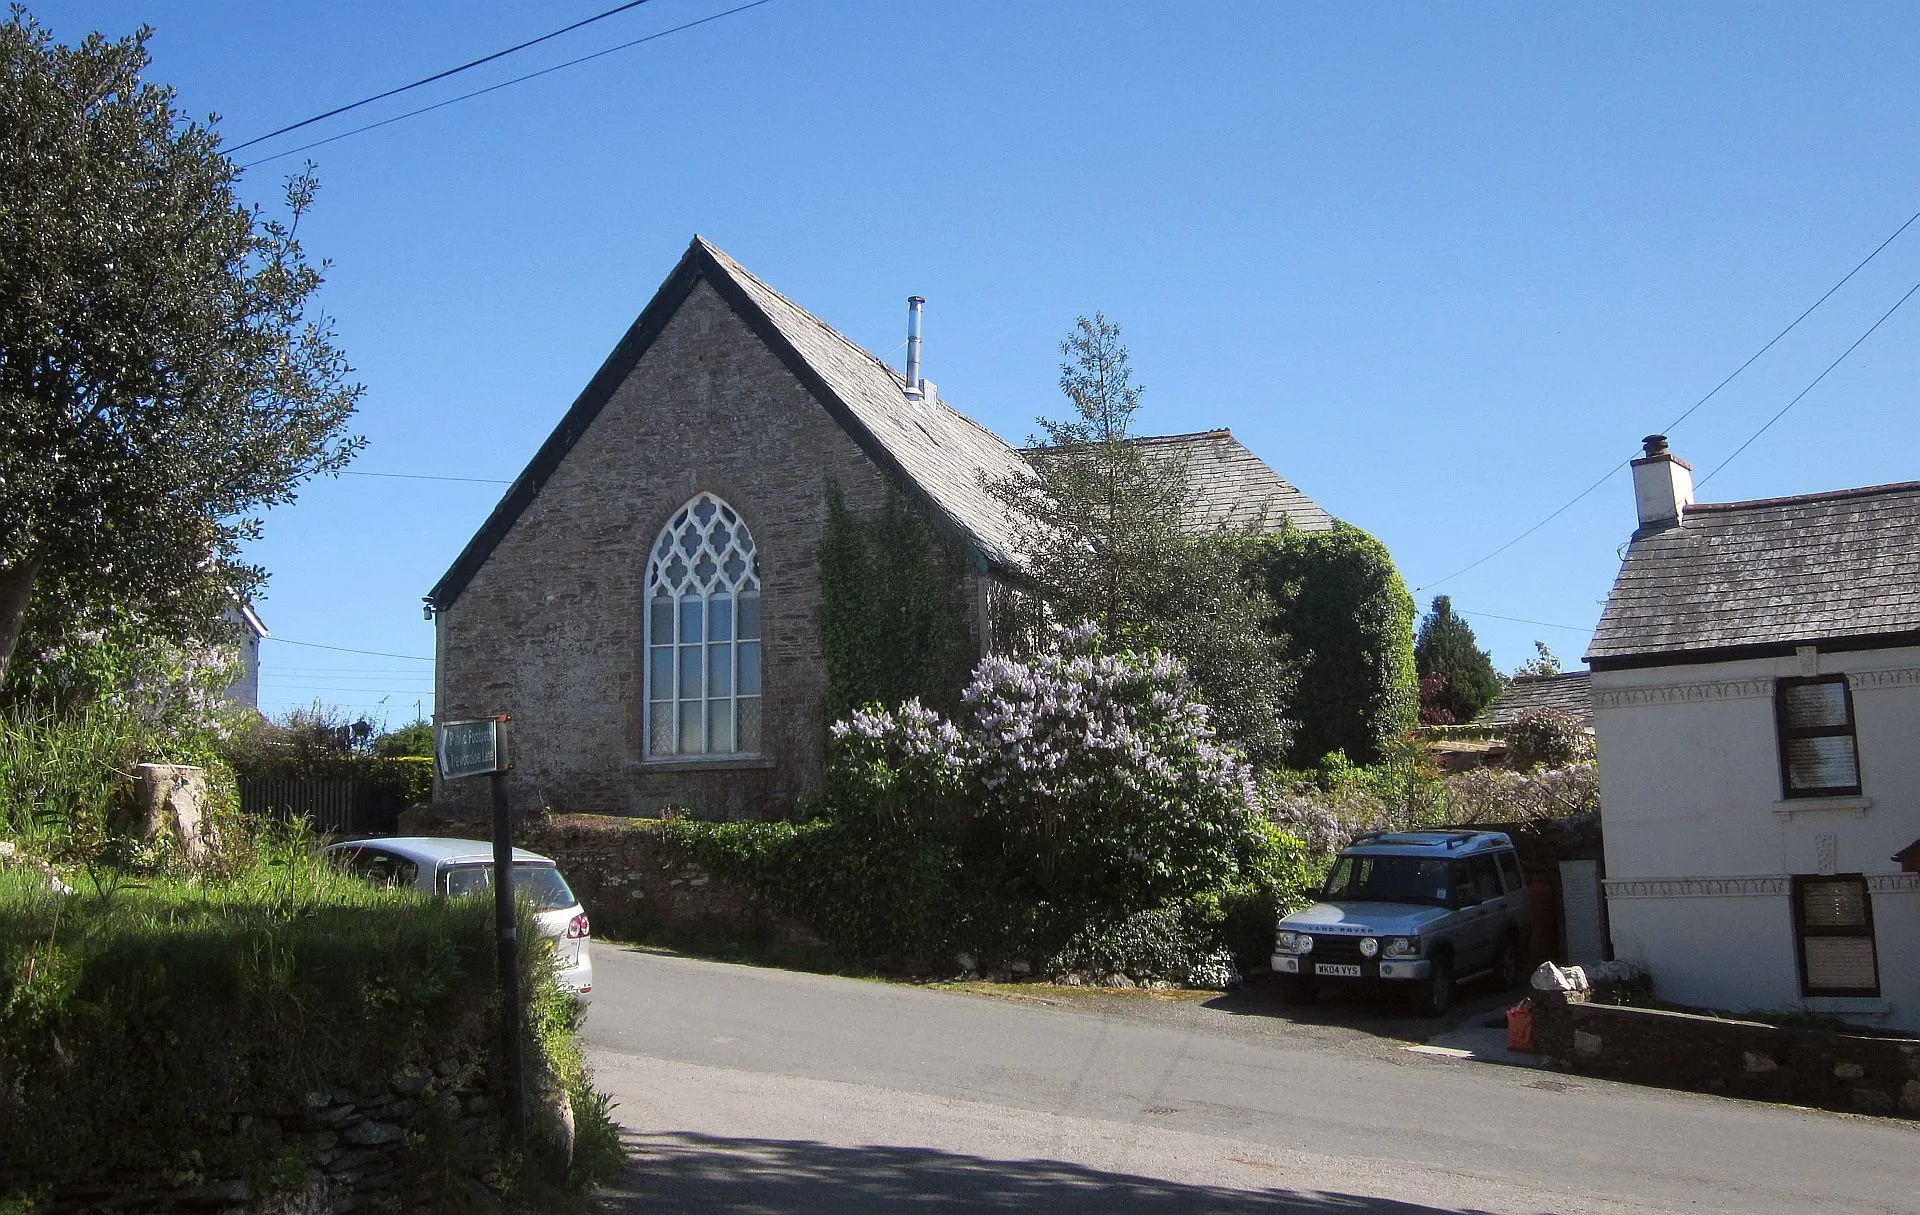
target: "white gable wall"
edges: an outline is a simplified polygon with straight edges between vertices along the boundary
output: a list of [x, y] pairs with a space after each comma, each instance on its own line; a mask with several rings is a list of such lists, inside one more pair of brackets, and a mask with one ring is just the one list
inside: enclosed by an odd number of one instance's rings
[[[1902, 874], [1890, 857], [1920, 836], [1920, 648], [1906, 647], [1594, 673], [1595, 729], [1600, 761], [1611, 937], [1616, 956], [1646, 962], [1662, 999], [1728, 1010], [1807, 1008], [1920, 1031], [1920, 875]], [[1791, 876], [1824, 873], [1866, 875], [1871, 889], [1881, 988], [1880, 1000], [1801, 997], [1790, 898]], [[1852, 687], [1862, 788], [1860, 798], [1784, 799], [1772, 697], [1778, 678], [1845, 673]]]

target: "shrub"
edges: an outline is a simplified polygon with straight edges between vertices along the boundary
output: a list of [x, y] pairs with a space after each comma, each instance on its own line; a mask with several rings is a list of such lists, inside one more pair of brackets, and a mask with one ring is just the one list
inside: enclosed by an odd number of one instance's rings
[[[234, 1131], [234, 1112], [298, 1111], [306, 1091], [382, 1086], [395, 1070], [431, 1060], [471, 1060], [474, 1069], [495, 1067], [497, 1013], [491, 902], [483, 899], [436, 899], [338, 876], [299, 829], [269, 828], [253, 840], [247, 861], [222, 875], [183, 877], [162, 872], [99, 894], [58, 894], [34, 866], [0, 869], [0, 1100], [0, 1210], [10, 1197], [72, 1182], [169, 1177], [248, 1178], [265, 1191], [304, 1180], [304, 1168], [288, 1169], [283, 1145]], [[539, 950], [522, 951], [522, 986], [528, 997], [529, 1071], [550, 1074], [569, 1094], [588, 1153], [573, 1181], [583, 1185], [608, 1169], [606, 1103], [594, 1093], [577, 1040], [577, 1011], [552, 982], [551, 968]], [[414, 1143], [408, 1168], [456, 1167], [477, 1145]], [[527, 919], [521, 940], [541, 940]], [[461, 1135], [450, 1121], [438, 1131]]]
[[1495, 768], [1477, 768], [1447, 777], [1446, 821], [1450, 823], [1521, 822], [1536, 819], [1559, 819], [1599, 812], [1599, 781], [1597, 765], [1590, 760], [1555, 768], [1544, 768], [1525, 773]]
[[1413, 644], [1414, 603], [1383, 544], [1356, 527], [1337, 521], [1330, 531], [1308, 533], [1289, 528], [1244, 542], [1245, 568], [1267, 591], [1275, 605], [1274, 625], [1301, 665], [1288, 713], [1300, 723], [1289, 751], [1294, 763], [1311, 763], [1335, 749], [1369, 763], [1414, 722], [1416, 707]]
[[432, 726], [420, 721], [376, 738], [371, 724], [363, 719], [349, 723], [337, 712], [317, 706], [290, 712], [282, 724], [258, 718], [220, 743], [220, 752], [240, 777], [258, 778], [354, 780], [377, 786], [400, 807], [431, 801], [434, 769]]
[[981, 663], [965, 696], [978, 785], [981, 844], [974, 853], [995, 867], [997, 883], [1011, 898], [1050, 902], [1089, 916], [1122, 915], [1188, 898], [1236, 874], [1244, 834], [1257, 829], [1251, 770], [1233, 753], [1215, 743], [1206, 706], [1196, 702], [1180, 662], [1164, 654], [1102, 654], [1097, 633], [1085, 628], [1065, 635], [1061, 649], [1024, 664], [992, 656]]
[[[986, 959], [1109, 965], [1120, 954], [1134, 960], [1117, 969], [1185, 982], [1217, 955], [1223, 939], [1270, 931], [1274, 905], [1297, 896], [1302, 868], [1300, 843], [1269, 825], [1255, 807], [1249, 769], [1213, 739], [1206, 708], [1195, 701], [1180, 664], [1159, 654], [1104, 653], [1094, 631], [1083, 628], [1028, 664], [993, 657], [978, 665], [957, 723], [912, 700], [891, 712], [870, 706], [834, 725], [821, 816], [808, 823], [668, 824], [672, 837], [697, 864], [742, 880], [841, 949], [870, 961], [906, 965], [965, 950]], [[1145, 945], [1140, 934], [1163, 930], [1163, 939]]]
[[1504, 731], [1508, 744], [1507, 764], [1522, 771], [1542, 766], [1561, 767], [1589, 757], [1592, 753], [1592, 740], [1584, 725], [1572, 713], [1549, 707], [1523, 710]]
[[436, 754], [434, 730], [430, 721], [416, 720], [401, 727], [381, 734], [374, 738], [372, 748], [375, 755], [388, 758], [409, 757], [433, 758]]

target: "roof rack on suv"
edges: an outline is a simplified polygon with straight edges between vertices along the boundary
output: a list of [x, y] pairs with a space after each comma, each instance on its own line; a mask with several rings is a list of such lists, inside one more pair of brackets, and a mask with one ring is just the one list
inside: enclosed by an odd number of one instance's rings
[[1444, 845], [1449, 851], [1491, 834], [1480, 830], [1457, 828], [1433, 828], [1402, 831], [1368, 831], [1355, 836], [1348, 843], [1349, 848], [1384, 841], [1408, 843], [1421, 843], [1438, 844], [1440, 840], [1414, 840], [1406, 838], [1412, 836], [1432, 836], [1445, 837]]

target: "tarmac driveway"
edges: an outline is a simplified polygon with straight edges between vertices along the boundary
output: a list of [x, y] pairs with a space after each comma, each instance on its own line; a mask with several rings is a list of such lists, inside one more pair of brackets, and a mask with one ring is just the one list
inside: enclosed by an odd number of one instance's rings
[[[629, 1183], [608, 1196], [607, 1211], [872, 1212], [924, 1210], [1395, 1212], [1910, 1212], [1920, 1187], [1920, 1136], [1909, 1122], [1851, 1117], [1462, 1061], [1406, 1049], [1437, 1028], [1372, 1001], [1339, 999], [1305, 1010], [1286, 1009], [1267, 989], [1197, 998], [1033, 987], [977, 994], [749, 968], [611, 946], [596, 954], [596, 998], [586, 1026], [591, 1057], [638, 1154]], [[1439, 1026], [1458, 1033], [1505, 1006], [1504, 995], [1480, 992]]]

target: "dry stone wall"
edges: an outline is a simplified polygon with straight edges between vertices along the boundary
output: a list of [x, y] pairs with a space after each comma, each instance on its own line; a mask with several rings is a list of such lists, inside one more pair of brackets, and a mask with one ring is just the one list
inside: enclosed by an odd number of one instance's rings
[[[450, 1053], [431, 1065], [399, 1071], [383, 1082], [352, 1088], [306, 1092], [294, 1107], [241, 1110], [231, 1114], [232, 1134], [253, 1141], [259, 1158], [277, 1160], [272, 1169], [280, 1184], [265, 1185], [251, 1178], [142, 1177], [106, 1179], [57, 1189], [38, 1211], [53, 1215], [110, 1210], [218, 1212], [222, 1215], [341, 1215], [366, 1210], [436, 1211], [452, 1198], [448, 1186], [491, 1187], [497, 1180], [494, 1162], [502, 1126], [500, 1100], [477, 1052]], [[422, 1178], [408, 1154], [425, 1149], [434, 1153], [433, 1176]]]
[[1567, 1070], [1662, 1086], [1856, 1112], [1920, 1117], [1920, 1039], [1841, 1032], [1593, 1002], [1580, 992], [1531, 992], [1536, 1050]]

